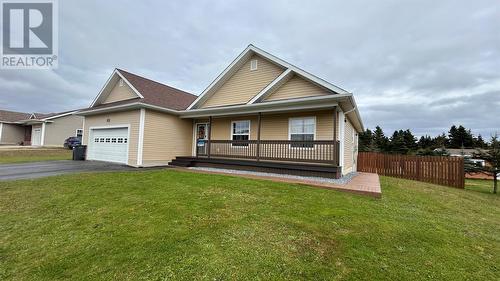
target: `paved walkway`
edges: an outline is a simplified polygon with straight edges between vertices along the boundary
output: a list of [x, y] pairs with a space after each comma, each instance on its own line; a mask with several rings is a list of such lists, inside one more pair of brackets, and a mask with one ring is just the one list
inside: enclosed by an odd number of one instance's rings
[[377, 198], [381, 198], [382, 195], [379, 178], [378, 174], [368, 173], [363, 173], [359, 172], [350, 182], [344, 185], [339, 184], [325, 183], [312, 180], [292, 179], [280, 177], [266, 176], [261, 176], [246, 174], [239, 174], [236, 172], [232, 173], [222, 172], [197, 170], [182, 168], [174, 168], [177, 170], [186, 171], [196, 173], [220, 174], [244, 177], [245, 178], [270, 180], [272, 181], [290, 183], [303, 184], [320, 188], [329, 189], [352, 193], [369, 196]]

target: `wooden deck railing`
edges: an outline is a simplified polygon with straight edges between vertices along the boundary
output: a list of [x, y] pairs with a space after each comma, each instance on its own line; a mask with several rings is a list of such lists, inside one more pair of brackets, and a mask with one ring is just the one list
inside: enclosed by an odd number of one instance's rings
[[339, 141], [333, 141], [322, 140], [314, 141], [300, 141], [278, 140], [252, 140], [244, 141], [222, 140], [211, 140], [206, 142], [208, 144], [206, 157], [229, 158], [236, 158], [260, 160], [283, 161], [300, 162], [323, 163], [338, 166], [339, 162]]

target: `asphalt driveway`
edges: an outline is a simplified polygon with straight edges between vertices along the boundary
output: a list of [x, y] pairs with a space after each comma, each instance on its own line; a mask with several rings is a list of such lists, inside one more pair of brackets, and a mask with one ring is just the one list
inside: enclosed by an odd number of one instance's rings
[[142, 168], [135, 168], [123, 165], [96, 161], [80, 161], [63, 160], [59, 161], [51, 161], [37, 162], [13, 164], [0, 164], [0, 180], [30, 179], [64, 174], [84, 172], [94, 172], [117, 171], [129, 171], [142, 170]]

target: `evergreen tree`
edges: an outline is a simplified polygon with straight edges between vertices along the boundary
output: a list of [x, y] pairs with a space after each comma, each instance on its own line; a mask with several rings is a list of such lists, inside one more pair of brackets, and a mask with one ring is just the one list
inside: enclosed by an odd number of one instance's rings
[[385, 135], [383, 131], [380, 126], [376, 126], [374, 133], [373, 140], [375, 147], [376, 151], [383, 152], [388, 150], [388, 139]]
[[374, 151], [375, 150], [374, 143], [374, 136], [371, 130], [370, 129], [366, 129], [365, 131], [359, 134], [359, 151], [366, 152]]
[[449, 141], [445, 134], [446, 133], [442, 133], [442, 134], [434, 138], [433, 141], [435, 148], [442, 148], [444, 149], [447, 145]]
[[482, 134], [478, 134], [477, 138], [474, 138], [474, 147], [477, 148], [486, 148], [487, 146], [487, 145], [484, 141], [481, 135]]
[[397, 131], [395, 131], [390, 139], [390, 143], [389, 148], [390, 148], [390, 152], [400, 154], [408, 154], [408, 153], [410, 149], [407, 145], [407, 143], [405, 139], [405, 131], [401, 130]]
[[458, 128], [454, 125], [450, 128], [449, 135], [449, 147], [452, 148], [463, 148], [461, 147], [468, 148], [473, 147], [474, 143], [473, 135], [472, 135], [471, 131], [466, 129], [461, 124]]

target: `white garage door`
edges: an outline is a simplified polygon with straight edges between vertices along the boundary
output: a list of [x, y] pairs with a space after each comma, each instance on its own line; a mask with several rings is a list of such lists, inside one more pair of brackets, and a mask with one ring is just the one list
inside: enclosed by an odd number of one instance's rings
[[106, 161], [110, 162], [127, 163], [128, 149], [129, 142], [128, 135], [128, 128], [110, 128], [106, 129], [91, 129], [88, 147], [87, 160], [93, 160]]

